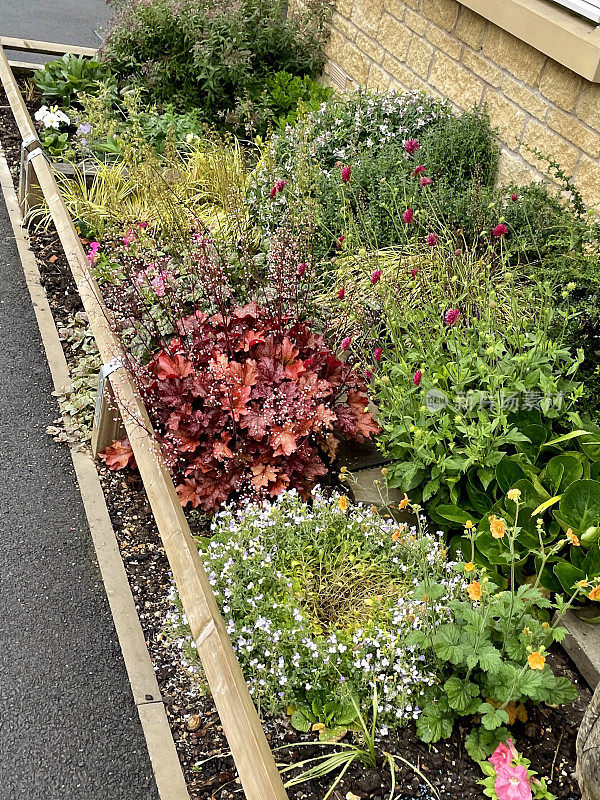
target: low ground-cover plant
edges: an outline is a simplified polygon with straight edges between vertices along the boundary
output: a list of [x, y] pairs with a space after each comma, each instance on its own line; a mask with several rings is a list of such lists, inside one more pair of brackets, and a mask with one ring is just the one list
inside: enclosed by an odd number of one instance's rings
[[325, 735], [340, 735], [358, 718], [352, 700], [356, 698], [362, 711], [368, 715], [376, 682], [379, 696], [379, 731], [418, 717], [427, 692], [435, 681], [431, 662], [405, 643], [408, 633], [423, 625], [420, 597], [411, 601], [408, 596], [422, 574], [424, 561], [446, 587], [435, 616], [439, 621], [448, 615], [444, 604], [465, 587], [465, 580], [446, 561], [443, 544], [438, 536], [417, 533], [383, 518], [373, 509], [351, 505], [345, 496], [334, 492], [329, 498], [315, 491], [308, 506], [296, 492], [287, 491], [270, 503], [223, 509], [213, 520], [210, 540], [201, 541], [202, 557], [254, 700], [272, 712], [288, 708], [293, 725], [302, 730], [328, 731]]
[[325, 37], [326, 6], [318, 4], [302, 14], [284, 14], [279, 0], [247, 0], [235, 5], [207, 3], [202, 0], [175, 2], [171, 0], [154, 0], [142, 3], [132, 2], [124, 5], [113, 19], [109, 33], [101, 49], [101, 56], [117, 76], [121, 84], [140, 88], [149, 103], [175, 104], [178, 111], [201, 108], [205, 121], [245, 132], [246, 115], [242, 105], [261, 93], [266, 78], [276, 71], [284, 71], [294, 76], [316, 77], [323, 63], [322, 47]]

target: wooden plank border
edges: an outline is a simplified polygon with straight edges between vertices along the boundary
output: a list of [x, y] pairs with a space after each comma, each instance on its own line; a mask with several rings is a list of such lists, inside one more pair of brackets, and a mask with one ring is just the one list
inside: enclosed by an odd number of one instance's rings
[[[53, 55], [59, 57], [66, 54], [70, 54], [78, 56], [92, 57], [97, 54], [97, 49], [94, 48], [32, 40], [13, 37], [0, 37], [0, 45], [4, 48], [12, 51], [21, 52], [28, 52], [47, 55]], [[34, 65], [36, 69], [43, 65]], [[24, 67], [28, 65], [23, 64]]]
[[[162, 460], [143, 401], [126, 368], [122, 367], [110, 374], [109, 380], [127, 432], [163, 544], [216, 706], [247, 800], [287, 800], [287, 794], [227, 633], [212, 590], [170, 476]], [[92, 273], [84, 251], [45, 155], [41, 151], [31, 158], [37, 181], [44, 195], [88, 317], [104, 364], [119, 358], [127, 364], [127, 356], [112, 328], [109, 314], [102, 300], [100, 289]], [[22, 137], [25, 141], [37, 135], [3, 49], [0, 44], [0, 77]]]

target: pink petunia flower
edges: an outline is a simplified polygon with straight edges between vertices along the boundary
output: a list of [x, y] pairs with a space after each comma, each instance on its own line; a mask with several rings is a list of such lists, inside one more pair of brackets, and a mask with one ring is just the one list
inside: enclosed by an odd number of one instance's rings
[[532, 800], [532, 792], [525, 765], [519, 765], [514, 767], [504, 764], [497, 769], [497, 775], [494, 787], [499, 800]]
[[341, 340], [341, 349], [344, 351], [348, 350], [352, 341], [352, 338], [348, 336]]
[[306, 263], [302, 263], [298, 265], [297, 272], [299, 276], [302, 276], [306, 270], [307, 266]]
[[425, 172], [425, 166], [423, 165], [417, 165], [412, 172], [412, 177], [416, 177], [421, 173]]
[[499, 238], [503, 236], [508, 233], [508, 229], [506, 225], [501, 223], [494, 228], [492, 232], [494, 237]]
[[420, 187], [424, 187], [430, 185], [432, 182], [431, 178], [430, 178], [426, 176], [422, 176], [419, 182]]
[[436, 233], [431, 233], [426, 237], [426, 242], [428, 246], [432, 247], [436, 245], [439, 237]]
[[132, 242], [135, 241], [135, 233], [133, 229], [130, 229], [126, 235], [126, 236], [121, 238], [121, 240], [124, 246], [129, 247]]
[[351, 167], [349, 166], [343, 166], [341, 169], [341, 178], [342, 182], [346, 183], [350, 181], [352, 173]]
[[413, 383], [417, 388], [420, 384], [422, 379], [422, 372], [421, 370], [417, 370], [414, 375], [412, 381], [413, 379]]
[[340, 291], [339, 289], [338, 296], [339, 300], [343, 300], [345, 296], [345, 287], [341, 287]]
[[412, 209], [408, 208], [403, 212], [402, 216], [403, 220], [406, 224], [410, 224], [413, 220], [414, 216]]
[[461, 315], [459, 309], [455, 308], [448, 310], [445, 314], [444, 318], [447, 325], [452, 327], [456, 323]]
[[376, 347], [373, 354], [374, 360], [378, 363], [380, 362], [383, 352], [382, 348], [380, 346]]
[[510, 765], [513, 758], [517, 755], [511, 738], [507, 743], [499, 743], [489, 760], [492, 765], [497, 772], [501, 765]]
[[371, 280], [371, 285], [376, 285], [380, 280], [381, 279], [382, 271], [380, 270], [376, 270], [372, 273], [370, 281]]
[[420, 147], [418, 140], [412, 138], [405, 141], [404, 146], [405, 151], [410, 155], [414, 154]]

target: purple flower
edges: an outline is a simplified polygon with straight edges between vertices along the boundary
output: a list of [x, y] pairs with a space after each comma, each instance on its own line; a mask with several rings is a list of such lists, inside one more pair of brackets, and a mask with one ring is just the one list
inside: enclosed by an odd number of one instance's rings
[[341, 168], [341, 178], [342, 182], [346, 183], [350, 181], [352, 173], [351, 167], [349, 166], [345, 166]]
[[341, 349], [344, 351], [348, 350], [350, 346], [352, 339], [352, 338], [348, 336], [341, 340]]
[[381, 270], [376, 270], [372, 273], [371, 278], [371, 285], [375, 285], [379, 282], [381, 278], [382, 272]]
[[410, 224], [413, 220], [414, 216], [413, 212], [411, 208], [407, 208], [403, 213], [402, 216], [403, 220], [406, 224]]
[[428, 246], [432, 247], [436, 245], [439, 237], [436, 233], [431, 233], [427, 236], [426, 241]]
[[418, 140], [412, 138], [407, 140], [404, 144], [404, 148], [407, 153], [411, 155], [415, 153], [420, 147]]

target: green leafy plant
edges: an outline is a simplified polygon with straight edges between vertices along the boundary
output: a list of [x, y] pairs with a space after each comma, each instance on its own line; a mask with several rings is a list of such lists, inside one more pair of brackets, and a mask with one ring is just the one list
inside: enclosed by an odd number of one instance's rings
[[396, 782], [395, 774], [398, 762], [412, 769], [416, 774], [428, 787], [436, 798], [440, 797], [439, 793], [419, 768], [402, 756], [384, 751], [377, 744], [378, 696], [376, 685], [373, 691], [370, 725], [355, 700], [354, 704], [358, 730], [357, 742], [336, 745], [339, 749], [335, 753], [316, 756], [285, 767], [281, 771], [282, 775], [307, 767], [307, 769], [289, 779], [285, 784], [286, 788], [298, 785], [310, 780], [324, 777], [338, 770], [340, 770], [322, 800], [327, 800], [333, 793], [347, 771], [353, 764], [359, 763], [369, 770], [382, 765], [389, 769], [391, 786], [389, 800], [394, 797]]
[[122, 86], [137, 86], [150, 103], [173, 104], [178, 111], [202, 109], [205, 121], [245, 132], [240, 105], [247, 98], [261, 93], [266, 77], [276, 70], [299, 76], [316, 76], [323, 63], [322, 46], [325, 40], [326, 6], [319, 4], [302, 14], [283, 14], [280, 0], [245, 0], [234, 6], [197, 0], [175, 3], [168, 0], [153, 0], [144, 4], [132, 2], [125, 5], [112, 21], [108, 36], [101, 49], [103, 60], [114, 70]]
[[[554, 610], [560, 618], [584, 589], [576, 585], [566, 603], [559, 595], [553, 603], [545, 596], [540, 583], [540, 575], [546, 560], [565, 545], [566, 536], [548, 551], [541, 546], [536, 554], [540, 569], [532, 583], [517, 588], [515, 542], [520, 532], [520, 513], [522, 506], [520, 490], [514, 488], [508, 491], [508, 498], [515, 506], [515, 524], [510, 527], [503, 525], [503, 534], [508, 544], [505, 559], [511, 578], [508, 589], [499, 590], [484, 567], [480, 569], [474, 562], [476, 528], [467, 529], [472, 549], [472, 559], [456, 566], [469, 577], [470, 582], [463, 596], [450, 602], [451, 620], [443, 624], [429, 624], [410, 635], [409, 642], [434, 654], [437, 660], [441, 691], [430, 698], [417, 722], [418, 735], [425, 741], [432, 742], [450, 736], [456, 718], [479, 716], [483, 730], [504, 735], [503, 727], [510, 722], [510, 709], [527, 702], [560, 704], [570, 702], [578, 693], [567, 678], [555, 676], [546, 663], [546, 652], [551, 643], [562, 639], [567, 630], [547, 621]], [[426, 579], [415, 591], [427, 609], [436, 604], [445, 590], [437, 581]], [[476, 755], [480, 755], [483, 749], [495, 747], [494, 737], [471, 736], [466, 746]], [[419, 519], [420, 507], [412, 505], [413, 509]]]
[[54, 61], [47, 62], [44, 67], [34, 73], [33, 82], [41, 92], [42, 98], [66, 108], [78, 105], [82, 96], [92, 94], [97, 94], [103, 86], [109, 91], [113, 99], [117, 100], [116, 83], [110, 67], [94, 58], [66, 54], [62, 57]]

